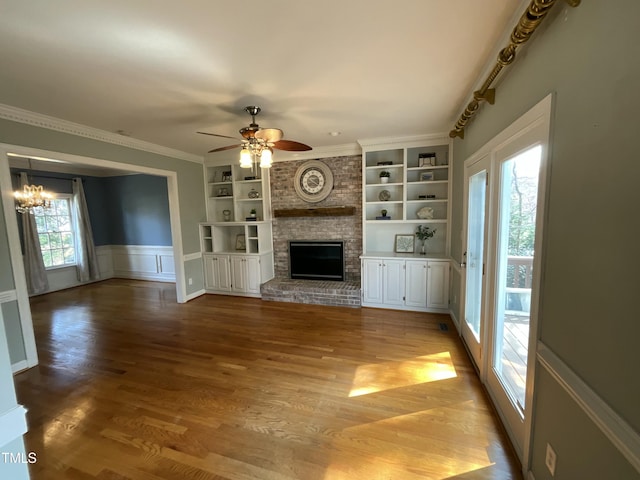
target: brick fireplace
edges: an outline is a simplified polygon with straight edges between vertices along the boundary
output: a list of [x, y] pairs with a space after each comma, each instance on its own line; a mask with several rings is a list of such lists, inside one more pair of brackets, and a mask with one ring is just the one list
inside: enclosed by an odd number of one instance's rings
[[[360, 302], [360, 259], [362, 244], [362, 188], [361, 155], [319, 159], [331, 169], [334, 179], [334, 187], [328, 198], [314, 204], [306, 202], [297, 196], [293, 183], [297, 168], [307, 160], [275, 162], [270, 172], [271, 204], [273, 213], [281, 209], [301, 209], [335, 207], [353, 207], [353, 214], [334, 216], [313, 216], [273, 217], [273, 237], [275, 272], [276, 278], [263, 286], [262, 295], [264, 300], [292, 301], [302, 303], [316, 303], [357, 306]], [[288, 242], [294, 240], [339, 240], [344, 242], [345, 282], [335, 282], [300, 280], [289, 280], [289, 265]]]

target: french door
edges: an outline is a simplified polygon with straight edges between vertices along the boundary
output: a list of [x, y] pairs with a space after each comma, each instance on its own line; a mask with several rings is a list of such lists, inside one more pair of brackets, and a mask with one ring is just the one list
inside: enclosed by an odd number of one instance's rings
[[536, 342], [537, 338], [537, 312], [540, 278], [540, 253], [546, 178], [546, 162], [551, 104], [551, 97], [547, 97], [465, 162], [465, 245], [466, 255], [463, 282], [464, 307], [461, 334], [478, 368], [481, 380], [486, 386], [525, 470], [528, 468]]
[[486, 155], [478, 161], [465, 166], [465, 177], [466, 247], [464, 263], [466, 267], [465, 274], [464, 320], [461, 326], [461, 333], [477, 367], [481, 370], [483, 343], [482, 339], [485, 332], [484, 312], [485, 306], [484, 298], [486, 284], [485, 280], [486, 260], [487, 211], [488, 203], [487, 199], [490, 162], [490, 156]]

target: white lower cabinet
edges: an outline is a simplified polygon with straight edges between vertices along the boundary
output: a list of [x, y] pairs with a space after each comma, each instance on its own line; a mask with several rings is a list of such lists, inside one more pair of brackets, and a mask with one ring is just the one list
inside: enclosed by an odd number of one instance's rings
[[422, 309], [427, 308], [427, 261], [421, 260], [406, 260], [406, 297], [405, 302], [407, 306], [416, 307]]
[[205, 288], [213, 290], [231, 292], [231, 282], [229, 258], [229, 255], [203, 255], [205, 275]]
[[244, 256], [231, 256], [231, 272], [232, 282], [231, 291], [235, 293], [241, 293], [260, 294], [260, 266], [258, 257]]
[[427, 271], [427, 308], [432, 309], [447, 309], [449, 306], [449, 262], [443, 261], [429, 261]]
[[206, 254], [202, 256], [204, 260], [205, 286], [206, 290], [212, 293], [231, 293], [236, 295], [259, 296], [262, 275], [259, 256], [245, 255]]
[[449, 261], [435, 261], [424, 259], [406, 259], [375, 257], [362, 257], [362, 305], [366, 306], [424, 311], [442, 311], [448, 309]]

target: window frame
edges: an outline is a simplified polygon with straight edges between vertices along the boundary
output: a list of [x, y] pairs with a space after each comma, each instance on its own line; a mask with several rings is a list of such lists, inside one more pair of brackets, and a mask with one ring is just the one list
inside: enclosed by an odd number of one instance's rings
[[[65, 263], [57, 265], [48, 266], [45, 264], [45, 269], [49, 271], [66, 268], [75, 268], [77, 265], [78, 256], [77, 245], [77, 237], [75, 217], [73, 209], [73, 195], [65, 193], [58, 193], [52, 201], [53, 202], [60, 200], [66, 200], [68, 206], [69, 216], [68, 214], [70, 229], [71, 230], [62, 232], [51, 231], [41, 232], [38, 229], [36, 217], [46, 218], [48, 216], [53, 217], [51, 216], [61, 217], [57, 213], [54, 215], [47, 215], [47, 211], [51, 209], [44, 209], [43, 215], [38, 215], [34, 212], [33, 214], [36, 225], [36, 229], [39, 239], [41, 234], [62, 233], [70, 233], [72, 237], [74, 254], [74, 259], [73, 263]], [[43, 249], [42, 244], [40, 244], [40, 253], [42, 256], [44, 263], [45, 261], [44, 254], [47, 251], [59, 250], [59, 248], [51, 248]], [[62, 247], [63, 253], [63, 259], [64, 257], [64, 247]]]

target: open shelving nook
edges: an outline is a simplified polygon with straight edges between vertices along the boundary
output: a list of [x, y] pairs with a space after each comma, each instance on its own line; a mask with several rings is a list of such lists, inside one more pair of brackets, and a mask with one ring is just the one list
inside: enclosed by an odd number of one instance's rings
[[[363, 256], [375, 252], [379, 254], [394, 254], [395, 234], [414, 234], [418, 225], [425, 225], [437, 230], [436, 235], [427, 242], [429, 253], [442, 258], [449, 256], [450, 246], [451, 189], [450, 174], [451, 142], [449, 137], [416, 137], [400, 139], [392, 139], [387, 142], [378, 140], [360, 142], [363, 150], [362, 172], [363, 184]], [[389, 175], [387, 183], [383, 183], [380, 176], [381, 171], [387, 171]], [[431, 218], [420, 218], [419, 213], [425, 215]], [[419, 245], [416, 241], [416, 252]]]
[[210, 293], [252, 296], [260, 296], [260, 285], [273, 278], [274, 274], [273, 247], [268, 170], [258, 169], [244, 169], [230, 160], [221, 159], [215, 162], [209, 161], [205, 163], [205, 188], [207, 200], [207, 221], [199, 224], [199, 233], [205, 273], [205, 290]]

